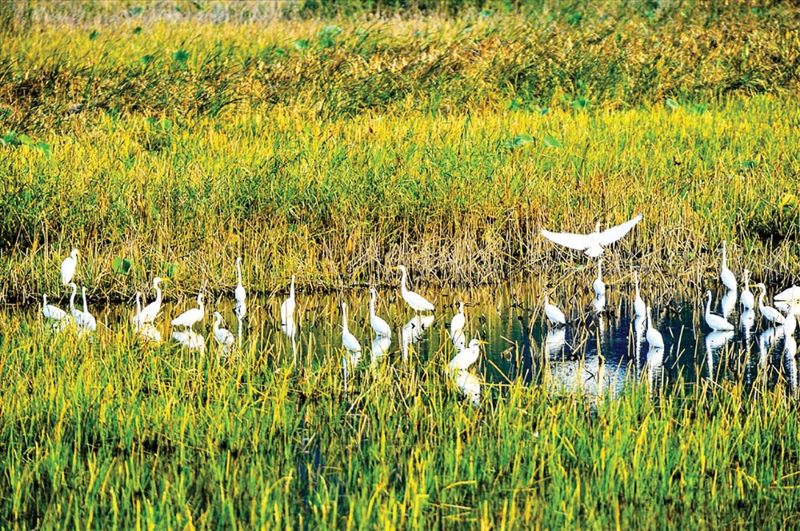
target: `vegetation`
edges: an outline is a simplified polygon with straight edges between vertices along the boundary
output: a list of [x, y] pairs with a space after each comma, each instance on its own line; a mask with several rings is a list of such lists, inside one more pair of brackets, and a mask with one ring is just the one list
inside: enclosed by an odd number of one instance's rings
[[[585, 257], [558, 249], [537, 235], [542, 226], [582, 232], [644, 213], [644, 222], [610, 252], [603, 272], [613, 284], [639, 264], [661, 296], [703, 285], [720, 258], [715, 249], [727, 238], [731, 265], [769, 283], [800, 274], [800, 103], [800, 9], [790, 3], [629, 1], [307, 0], [277, 4], [204, 2], [0, 2], [0, 300], [12, 302], [64, 297], [57, 267], [73, 246], [81, 250], [77, 279], [95, 300], [127, 300], [157, 274], [169, 278], [167, 298], [232, 290], [239, 254], [250, 294], [283, 288], [294, 273], [303, 289], [398, 282], [392, 266], [405, 262], [418, 282], [458, 285], [494, 284], [521, 277], [548, 284], [585, 266]], [[480, 407], [464, 402], [443, 370], [446, 354], [416, 364], [392, 359], [376, 370], [361, 369], [345, 393], [339, 353], [296, 366], [276, 336], [253, 337], [245, 350], [226, 360], [189, 353], [173, 344], [143, 347], [125, 330], [102, 331], [94, 342], [49, 332], [30, 316], [4, 305], [0, 317], [0, 517], [8, 527], [272, 527], [337, 528], [532, 527], [799, 526], [800, 436], [796, 400], [779, 389], [697, 381], [654, 396], [638, 381], [616, 400], [557, 395], [520, 381], [484, 385]]]
[[201, 357], [171, 345], [154, 348], [141, 347], [126, 333], [101, 334], [93, 345], [69, 334], [47, 335], [38, 323], [0, 313], [0, 379], [5, 387], [0, 403], [1, 518], [11, 526], [141, 527], [244, 526], [329, 528], [461, 526], [514, 528], [547, 527], [682, 526], [794, 526], [798, 525], [800, 441], [796, 403], [779, 386], [769, 392], [759, 386], [749, 393], [741, 384], [704, 382], [651, 399], [646, 384], [635, 383], [617, 400], [602, 398], [595, 404], [579, 396], [558, 396], [518, 381], [508, 385], [484, 385], [480, 408], [463, 401], [444, 373], [445, 352], [428, 361], [394, 362], [359, 371], [346, 394], [336, 353], [314, 365], [292, 365], [288, 347], [278, 339], [220, 361], [214, 350]]
[[[446, 17], [309, 19], [281, 18], [248, 22], [241, 12], [216, 23], [207, 19], [218, 4], [193, 13], [179, 3], [184, 23], [126, 4], [57, 5], [32, 3], [26, 11], [26, 30], [8, 34], [0, 51], [1, 210], [0, 231], [0, 295], [21, 300], [55, 287], [54, 268], [74, 245], [83, 252], [82, 281], [95, 297], [129, 298], [132, 278], [139, 282], [169, 269], [177, 274], [175, 290], [231, 287], [234, 255], [242, 253], [253, 290], [270, 291], [296, 271], [305, 287], [386, 281], [399, 260], [412, 265], [423, 279], [466, 284], [485, 283], [552, 267], [556, 250], [536, 236], [541, 226], [585, 231], [598, 220], [613, 224], [641, 210], [646, 220], [619, 252], [658, 270], [700, 272], [717, 257], [712, 251], [724, 237], [730, 240], [735, 263], [745, 262], [759, 275], [784, 278], [798, 272], [798, 111], [797, 102], [799, 44], [796, 9], [782, 6], [753, 9], [702, 7], [669, 11], [575, 4], [583, 15], [570, 23], [568, 12], [547, 5]], [[113, 260], [129, 259], [132, 277], [111, 275]]]

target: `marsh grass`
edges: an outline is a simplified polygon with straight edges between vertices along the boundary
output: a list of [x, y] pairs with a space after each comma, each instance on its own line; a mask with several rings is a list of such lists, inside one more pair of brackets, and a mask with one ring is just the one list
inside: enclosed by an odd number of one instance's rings
[[678, 381], [651, 396], [647, 381], [627, 380], [625, 393], [590, 398], [578, 393], [564, 395], [543, 385], [528, 386], [516, 379], [507, 384], [483, 384], [480, 407], [463, 400], [444, 370], [446, 354], [436, 353], [433, 359], [404, 362], [394, 354], [379, 366], [358, 368], [345, 393], [338, 350], [315, 363], [294, 362], [287, 343], [264, 336], [249, 338], [243, 349], [224, 360], [213, 348], [201, 356], [170, 344], [150, 348], [137, 343], [124, 327], [98, 334], [94, 344], [70, 334], [49, 334], [39, 322], [3, 312], [0, 316], [0, 380], [5, 386], [0, 403], [0, 454], [2, 462], [0, 516], [11, 526], [72, 524], [77, 526], [214, 525], [332, 527], [417, 527], [475, 525], [486, 527], [661, 525], [797, 525], [797, 471], [800, 458], [796, 402], [781, 388], [699, 378], [688, 384]]
[[[551, 278], [582, 266], [582, 258], [560, 252], [537, 236], [541, 226], [587, 232], [597, 220], [610, 225], [641, 211], [646, 219], [610, 256], [610, 271], [622, 272], [634, 264], [649, 268], [665, 284], [698, 284], [717, 258], [713, 250], [727, 237], [736, 269], [746, 266], [766, 280], [784, 280], [798, 272], [797, 105], [796, 33], [794, 7], [744, 10], [699, 3], [687, 11], [647, 14], [643, 4], [632, 11], [575, 3], [580, 19], [545, 4], [519, 10], [392, 18], [227, 18], [213, 23], [196, 13], [219, 4], [178, 4], [150, 13], [111, 3], [76, 9], [67, 4], [18, 7], [27, 30], [7, 33], [0, 51], [0, 211], [0, 297], [25, 301], [43, 291], [58, 293], [53, 270], [74, 245], [83, 252], [78, 280], [90, 287], [92, 296], [121, 301], [155, 274], [170, 277], [181, 294], [205, 287], [217, 293], [232, 286], [234, 256], [242, 254], [249, 286], [254, 292], [271, 293], [296, 272], [304, 289], [334, 289], [354, 284], [395, 282], [391, 266], [405, 262], [423, 283], [478, 286], [539, 273]], [[132, 264], [128, 275], [115, 275], [113, 264], [126, 258]]]
[[[797, 106], [792, 102], [762, 97], [732, 102], [700, 114], [668, 107], [589, 114], [555, 110], [545, 115], [509, 111], [435, 118], [411, 114], [399, 122], [378, 115], [323, 124], [307, 120], [304, 111], [276, 108], [269, 114], [253, 113], [223, 121], [204, 119], [171, 122], [164, 147], [147, 149], [154, 127], [148, 120], [101, 118], [91, 129], [77, 126], [73, 135], [45, 137], [51, 152], [23, 145], [6, 150], [0, 169], [4, 173], [0, 230], [4, 243], [2, 293], [8, 299], [26, 299], [42, 291], [57, 294], [57, 266], [74, 245], [82, 250], [78, 280], [91, 288], [93, 297], [124, 299], [155, 275], [174, 276], [172, 291], [223, 290], [234, 286], [234, 257], [241, 253], [249, 290], [265, 293], [286, 285], [289, 275], [296, 272], [304, 289], [397, 281], [393, 266], [402, 262], [413, 268], [417, 282], [460, 285], [496, 283], [508, 277], [559, 278], [586, 265], [578, 253], [565, 253], [537, 235], [541, 226], [588, 232], [597, 219], [606, 224], [618, 223], [640, 211], [645, 220], [607, 255], [608, 277], [627, 275], [631, 266], [644, 267], [652, 282], [665, 286], [699, 286], [718, 264], [720, 241], [728, 239], [734, 271], [749, 267], [757, 278], [780, 281], [798, 271], [797, 137]], [[504, 148], [503, 141], [520, 133], [557, 136], [563, 147], [554, 148], [535, 142], [518, 149]], [[133, 263], [128, 275], [113, 274], [113, 261], [122, 256]]]

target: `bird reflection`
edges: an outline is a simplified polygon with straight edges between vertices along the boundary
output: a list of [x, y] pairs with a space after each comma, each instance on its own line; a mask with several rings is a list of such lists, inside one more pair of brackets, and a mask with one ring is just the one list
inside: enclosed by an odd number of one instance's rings
[[788, 382], [790, 396], [796, 397], [798, 393], [798, 380], [796, 354], [797, 350], [797, 345], [795, 339], [791, 336], [787, 336], [784, 345], [784, 359], [787, 375], [787, 384]]
[[721, 304], [722, 312], [723, 316], [727, 319], [731, 314], [735, 308], [737, 300], [737, 290], [728, 290], [723, 296], [721, 300]]
[[664, 351], [663, 347], [652, 347], [648, 350], [647, 357], [648, 379], [650, 392], [655, 395], [659, 392], [663, 377], [663, 367]]
[[292, 353], [293, 357], [293, 361], [296, 362], [297, 354], [296, 336], [297, 330], [297, 326], [294, 318], [294, 314], [292, 313], [286, 315], [287, 318], [286, 321], [281, 323], [281, 331], [286, 337], [290, 339], [291, 343]]
[[470, 401], [473, 406], [479, 406], [480, 402], [481, 382], [478, 376], [475, 375], [466, 370], [460, 370], [456, 372], [453, 372], [452, 377], [463, 396]]
[[759, 366], [763, 368], [767, 366], [768, 361], [771, 348], [775, 343], [779, 335], [778, 330], [774, 327], [769, 327], [762, 332], [759, 336], [758, 342], [759, 352]]
[[372, 367], [376, 365], [387, 355], [391, 344], [391, 340], [389, 337], [381, 336], [375, 336], [371, 345], [371, 361]]
[[141, 326], [136, 331], [140, 338], [153, 343], [159, 343], [163, 340], [160, 331], [153, 325], [148, 323]]
[[566, 340], [566, 332], [565, 328], [550, 328], [547, 332], [545, 340], [545, 347], [549, 356], [554, 357], [559, 357], [563, 352]]
[[203, 336], [191, 330], [187, 330], [183, 331], [172, 331], [172, 338], [190, 350], [204, 352], [205, 350], [205, 340]]
[[637, 368], [642, 366], [641, 359], [641, 353], [643, 344], [645, 340], [645, 335], [647, 327], [646, 316], [637, 316], [634, 320], [635, 348], [635, 354], [636, 366]]
[[592, 303], [594, 312], [598, 314], [602, 313], [606, 307], [606, 297], [603, 295], [594, 298]]
[[434, 320], [434, 315], [417, 315], [408, 321], [403, 327], [401, 331], [401, 341], [403, 360], [406, 361], [409, 355], [409, 346], [416, 343], [422, 339], [425, 330], [430, 327]]
[[745, 344], [749, 346], [752, 340], [752, 331], [755, 324], [755, 311], [752, 309], [745, 309], [742, 313], [740, 317], [740, 327], [743, 335], [745, 339]]
[[707, 359], [709, 379], [714, 380], [715, 376], [715, 365], [714, 358], [718, 351], [722, 349], [734, 336], [733, 331], [715, 331], [708, 334], [705, 339], [705, 343]]

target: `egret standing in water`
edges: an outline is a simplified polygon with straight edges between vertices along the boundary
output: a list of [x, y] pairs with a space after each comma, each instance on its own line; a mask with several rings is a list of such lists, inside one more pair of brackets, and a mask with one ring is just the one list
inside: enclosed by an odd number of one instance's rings
[[87, 300], [86, 295], [86, 288], [82, 287], [83, 315], [81, 326], [84, 330], [88, 330], [92, 332], [96, 331], [96, 327], [97, 327], [95, 318], [88, 310]]
[[744, 288], [741, 294], [740, 298], [740, 302], [743, 310], [750, 310], [754, 308], [755, 302], [754, 296], [750, 289], [749, 285], [750, 273], [748, 269], [745, 269], [743, 273], [744, 277]]
[[652, 325], [651, 309], [648, 305], [647, 310], [647, 327], [646, 338], [649, 345], [651, 349], [663, 349], [664, 345], [663, 338], [660, 332]]
[[162, 292], [160, 288], [160, 284], [163, 280], [159, 277], [155, 277], [153, 280], [153, 287], [156, 293], [156, 297], [154, 301], [144, 307], [139, 313], [138, 323], [141, 325], [153, 323], [157, 317], [161, 309], [162, 303]]
[[452, 317], [450, 325], [450, 339], [457, 348], [463, 348], [465, 339], [463, 330], [465, 325], [465, 318], [463, 302], [459, 301], [459, 311]]
[[710, 307], [711, 307], [712, 294], [710, 290], [706, 292], [707, 300], [704, 317], [707, 324], [713, 331], [730, 331], [734, 330], [733, 325], [728, 322], [724, 317], [711, 313]]
[[222, 320], [221, 314], [215, 310], [214, 315], [213, 332], [215, 339], [222, 349], [222, 353], [228, 353], [234, 348], [234, 335], [228, 330], [220, 327]]
[[294, 274], [291, 278], [290, 291], [290, 296], [281, 304], [281, 321], [282, 325], [286, 325], [294, 320], [294, 313], [296, 304], [295, 297], [295, 277]]
[[449, 366], [451, 370], [465, 370], [472, 366], [478, 359], [480, 354], [480, 341], [477, 339], [472, 339], [469, 343], [468, 347], [464, 348], [450, 361]]
[[720, 277], [722, 284], [729, 290], [734, 292], [737, 288], [736, 280], [733, 273], [727, 266], [727, 262], [726, 241], [723, 240], [722, 245], [722, 261], [721, 268]]
[[401, 265], [397, 267], [399, 268], [402, 274], [401, 279], [401, 296], [405, 301], [415, 312], [415, 313], [427, 311], [434, 312], [434, 305], [420, 295], [407, 289], [406, 283], [407, 277], [407, 272], [405, 266]]
[[205, 316], [205, 312], [202, 292], [199, 292], [197, 298], [198, 307], [187, 310], [171, 321], [172, 327], [182, 327], [192, 331], [193, 325], [203, 320]]
[[785, 320], [784, 315], [782, 314], [776, 309], [772, 307], [764, 305], [764, 300], [766, 292], [766, 286], [762, 283], [760, 283], [755, 286], [761, 290], [759, 297], [758, 305], [762, 316], [769, 322], [777, 324], [784, 324]]
[[75, 274], [78, 260], [78, 249], [73, 248], [70, 255], [63, 261], [60, 268], [62, 284], [66, 286], [70, 285]]
[[350, 352], [361, 352], [361, 348], [360, 344], [353, 334], [349, 332], [347, 314], [347, 307], [345, 302], [342, 302], [341, 306], [342, 310], [342, 317], [343, 321], [342, 326], [342, 344], [345, 349]]
[[549, 303], [549, 298], [547, 294], [545, 294], [544, 308], [544, 312], [548, 320], [552, 326], [564, 326], [566, 323], [565, 315], [559, 308], [554, 305]]
[[377, 293], [374, 288], [370, 288], [370, 301], [369, 305], [370, 315], [370, 323], [376, 336], [389, 338], [391, 335], [391, 329], [387, 322], [377, 315], [375, 308], [376, 305]]
[[47, 303], [47, 295], [43, 293], [42, 314], [44, 318], [55, 323], [61, 321], [67, 317], [67, 313], [63, 310], [53, 305]]
[[545, 230], [540, 231], [542, 236], [555, 243], [575, 250], [584, 251], [586, 255], [592, 258], [598, 258], [603, 252], [605, 247], [609, 246], [619, 240], [632, 230], [635, 226], [642, 218], [641, 214], [624, 223], [613, 227], [601, 232], [599, 231], [600, 223], [596, 224], [594, 232], [589, 234], [563, 233], [555, 233]]
[[638, 274], [636, 270], [633, 271], [635, 284], [635, 288], [634, 311], [637, 318], [642, 319], [646, 317], [647, 312], [647, 308], [643, 299], [640, 294]]
[[597, 266], [598, 268], [597, 277], [592, 284], [595, 295], [597, 299], [601, 299], [605, 298], [606, 290], [606, 286], [602, 279], [602, 259], [598, 258]]
[[77, 285], [74, 283], [70, 283], [69, 285], [71, 289], [71, 294], [69, 302], [70, 312], [77, 326], [82, 326], [83, 318], [83, 312], [75, 307], [75, 299], [77, 292]]
[[246, 315], [247, 310], [246, 307], [246, 291], [242, 283], [241, 262], [241, 258], [237, 256], [236, 260], [237, 278], [237, 285], [234, 293], [236, 302], [235, 311], [236, 317], [240, 322]]

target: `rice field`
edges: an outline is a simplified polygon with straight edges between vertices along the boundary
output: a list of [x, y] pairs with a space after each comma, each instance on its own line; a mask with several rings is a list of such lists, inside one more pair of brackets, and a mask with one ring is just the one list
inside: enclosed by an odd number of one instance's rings
[[[0, 428], [0, 520], [12, 529], [64, 527], [424, 528], [795, 527], [800, 524], [800, 444], [796, 363], [786, 338], [760, 319], [744, 333], [736, 311], [736, 338], [706, 355], [714, 341], [704, 323], [702, 293], [711, 288], [717, 308], [721, 242], [738, 280], [745, 268], [773, 294], [800, 279], [800, 141], [798, 8], [782, 4], [694, 2], [328, 2], [45, 2], [22, 0], [0, 4]], [[540, 229], [583, 233], [624, 222], [638, 213], [643, 221], [603, 254], [603, 274], [610, 291], [601, 314], [590, 309], [594, 261], [540, 237]], [[80, 250], [74, 281], [85, 288], [99, 327], [91, 337], [72, 328], [54, 331], [41, 316], [41, 298], [68, 310], [70, 292], [58, 269], [74, 247]], [[659, 378], [636, 353], [631, 309], [633, 267], [667, 345]], [[466, 301], [467, 336], [483, 340], [478, 364], [454, 378], [447, 364], [458, 351], [446, 332], [459, 300]], [[147, 344], [130, 324], [136, 290], [152, 302], [152, 277], [163, 277], [164, 307], [155, 324], [165, 341]], [[234, 351], [223, 356], [213, 338], [213, 310], [236, 332], [233, 303], [238, 256], [250, 306]], [[207, 346], [202, 353], [174, 341], [170, 320], [192, 306], [199, 291], [206, 295], [206, 318], [195, 327]], [[398, 265], [408, 266], [413, 289], [435, 301], [431, 323], [418, 328], [400, 295]], [[371, 359], [368, 287], [377, 288], [379, 310], [393, 330], [389, 348], [377, 362]], [[342, 300], [366, 358], [350, 367], [341, 339]], [[287, 335], [280, 308], [293, 274], [297, 280], [298, 332]], [[568, 313], [566, 334], [552, 334], [541, 309], [545, 292]], [[618, 374], [613, 392], [602, 392], [602, 372]]]

